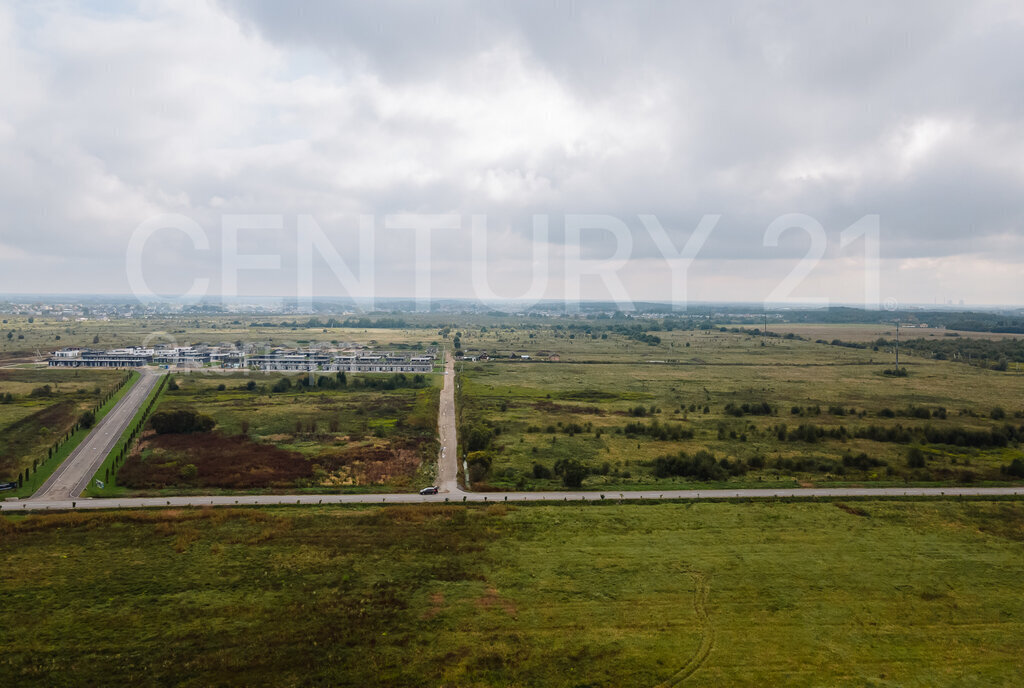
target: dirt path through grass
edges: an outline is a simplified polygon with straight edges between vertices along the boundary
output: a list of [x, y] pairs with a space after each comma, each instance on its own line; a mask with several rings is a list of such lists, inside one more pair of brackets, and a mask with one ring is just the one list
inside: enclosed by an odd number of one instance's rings
[[440, 443], [438, 474], [438, 486], [442, 493], [456, 493], [461, 492], [457, 483], [458, 464], [454, 386], [455, 387], [454, 357], [446, 355], [444, 381], [440, 397], [438, 419], [438, 435]]
[[707, 576], [699, 572], [689, 571], [688, 573], [693, 579], [695, 585], [694, 596], [694, 606], [696, 617], [700, 625], [701, 641], [695, 653], [683, 666], [663, 682], [657, 684], [656, 688], [671, 688], [681, 685], [691, 676], [706, 662], [714, 647], [714, 629], [710, 622], [708, 607], [710, 592], [710, 584]]

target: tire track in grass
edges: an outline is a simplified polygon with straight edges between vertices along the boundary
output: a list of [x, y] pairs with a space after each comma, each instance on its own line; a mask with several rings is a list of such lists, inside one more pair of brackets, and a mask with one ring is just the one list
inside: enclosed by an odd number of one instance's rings
[[705, 574], [695, 571], [687, 571], [694, 581], [695, 587], [693, 602], [701, 638], [698, 648], [686, 663], [665, 680], [657, 684], [655, 688], [671, 688], [681, 685], [698, 670], [703, 666], [714, 648], [714, 628], [711, 623], [708, 608], [708, 604], [710, 593], [710, 582]]

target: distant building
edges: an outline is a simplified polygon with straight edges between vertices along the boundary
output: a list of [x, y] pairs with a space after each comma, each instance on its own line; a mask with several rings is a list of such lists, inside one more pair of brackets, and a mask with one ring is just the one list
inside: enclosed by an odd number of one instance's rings
[[48, 362], [49, 367], [117, 368], [136, 367], [145, 365], [153, 361], [153, 350], [140, 347], [127, 348], [104, 351], [88, 349], [75, 350], [71, 349], [66, 349], [53, 353]]
[[330, 372], [430, 373], [433, 369], [436, 355], [433, 349], [419, 355], [408, 355], [385, 352], [338, 353], [328, 349], [279, 349], [266, 353], [246, 353], [238, 349], [203, 345], [150, 349], [135, 347], [103, 351], [90, 349], [68, 348], [52, 352], [48, 360], [49, 367], [80, 367], [127, 368], [154, 364], [184, 368], [215, 366], [226, 368], [254, 368], [266, 371], [301, 372], [321, 371]]

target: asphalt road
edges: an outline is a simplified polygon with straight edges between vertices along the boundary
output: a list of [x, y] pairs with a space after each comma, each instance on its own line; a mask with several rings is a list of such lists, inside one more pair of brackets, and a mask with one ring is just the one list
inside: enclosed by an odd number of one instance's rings
[[469, 493], [459, 490], [446, 494], [423, 496], [415, 493], [338, 495], [270, 495], [200, 496], [93, 499], [58, 499], [42, 500], [34, 498], [0, 502], [0, 511], [88, 509], [101, 509], [254, 505], [379, 504], [408, 504], [458, 502], [563, 502], [633, 500], [675, 500], [809, 498], [886, 497], [945, 497], [1024, 496], [1024, 487], [950, 487], [946, 488], [808, 488], [774, 489], [700, 490], [610, 492], [553, 492]]
[[31, 501], [72, 500], [84, 491], [93, 477], [159, 379], [161, 374], [149, 369], [140, 369], [141, 377], [96, 426], [85, 439], [54, 472], [50, 477], [30, 499]]
[[457, 480], [458, 464], [455, 402], [455, 384], [454, 361], [453, 356], [447, 356], [444, 374], [444, 381], [440, 397], [438, 420], [438, 427], [440, 447], [437, 484], [442, 494], [460, 493]]

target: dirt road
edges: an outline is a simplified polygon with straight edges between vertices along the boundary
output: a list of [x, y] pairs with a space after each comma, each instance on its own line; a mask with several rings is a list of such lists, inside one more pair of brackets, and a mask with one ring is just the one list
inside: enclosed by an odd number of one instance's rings
[[458, 460], [455, 403], [455, 382], [454, 357], [447, 355], [444, 374], [444, 382], [440, 397], [438, 420], [438, 434], [441, 447], [439, 457], [437, 484], [441, 493], [461, 493], [457, 482], [458, 468]]

